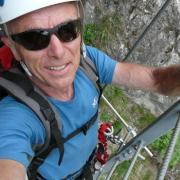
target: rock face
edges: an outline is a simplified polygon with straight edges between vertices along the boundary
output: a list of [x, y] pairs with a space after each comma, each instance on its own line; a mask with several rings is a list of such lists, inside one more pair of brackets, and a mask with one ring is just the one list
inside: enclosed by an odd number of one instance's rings
[[[165, 0], [96, 0], [86, 0], [85, 12], [86, 14], [85, 23], [97, 23], [105, 16], [109, 14], [117, 13], [121, 20], [121, 24], [119, 24], [119, 32], [116, 33], [116, 38], [108, 42], [106, 46], [107, 52], [109, 54], [117, 60], [124, 59], [129, 51], [151, 21], [155, 16], [165, 2]], [[165, 9], [150, 28], [143, 38], [131, 54], [126, 60], [128, 62], [138, 63], [150, 66], [166, 66], [172, 64], [176, 64], [180, 63], [180, 0], [171, 0]], [[137, 91], [125, 88], [124, 88], [127, 95], [137, 103], [142, 104], [147, 108], [151, 110], [154, 114], [158, 115], [161, 113], [177, 100], [177, 98], [169, 98], [161, 95], [144, 92], [137, 90]]]

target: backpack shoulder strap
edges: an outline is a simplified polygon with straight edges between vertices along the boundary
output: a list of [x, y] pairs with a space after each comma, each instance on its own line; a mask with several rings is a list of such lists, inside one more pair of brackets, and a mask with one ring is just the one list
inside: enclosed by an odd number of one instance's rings
[[36, 114], [40, 119], [45, 127], [47, 135], [46, 137], [47, 139], [45, 142], [47, 145], [49, 140], [50, 134], [49, 128], [50, 129], [48, 121], [47, 122], [44, 116], [40, 110], [41, 107], [40, 107], [39, 103], [34, 100], [28, 96], [27, 97], [26, 91], [32, 91], [32, 87], [27, 80], [26, 83], [22, 86], [25, 86], [25, 88], [22, 88], [17, 82], [21, 83], [25, 82], [25, 77], [22, 76], [18, 74], [10, 72], [5, 72], [1, 74], [0, 81], [1, 92], [3, 92], [3, 91], [12, 96], [16, 99], [22, 103], [26, 105], [36, 113]]
[[[6, 92], [17, 99], [17, 100], [26, 105], [35, 112], [35, 113], [39, 118], [43, 124], [45, 128], [46, 132], [46, 136], [45, 143], [41, 146], [37, 148], [36, 147], [35, 156], [32, 160], [28, 169], [28, 175], [32, 180], [36, 179], [37, 175], [37, 170], [39, 166], [43, 163], [45, 158], [53, 147], [55, 146], [59, 149], [60, 153], [59, 165], [60, 165], [63, 157], [64, 151], [64, 143], [82, 131], [86, 134], [86, 131], [93, 125], [97, 118], [97, 113], [85, 124], [80, 128], [75, 131], [65, 138], [63, 138], [59, 129], [61, 125], [56, 123], [61, 121], [58, 119], [60, 118], [54, 107], [51, 104], [43, 93], [36, 87], [32, 84], [28, 77], [18, 71], [19, 72], [12, 72], [8, 71], [2, 73], [0, 79], [0, 87]], [[88, 57], [81, 60], [80, 67], [89, 78], [91, 79], [99, 93], [101, 96], [101, 88], [99, 84], [97, 72], [94, 64]]]
[[[61, 133], [59, 129], [61, 125], [57, 123], [61, 121], [59, 119], [59, 115], [57, 114], [55, 109], [40, 90], [34, 86], [33, 85], [29, 79], [24, 75], [17, 73], [7, 71], [9, 72], [3, 72], [0, 78], [0, 88], [4, 91], [5, 91], [19, 101], [24, 104], [28, 106], [39, 118], [43, 124], [45, 128], [46, 134], [45, 143], [35, 151], [35, 156], [36, 162], [38, 161], [37, 157], [47, 149], [50, 143], [52, 137], [55, 141], [60, 152], [60, 155], [59, 164], [61, 163], [64, 152], [64, 148], [63, 139]], [[42, 164], [41, 160], [39, 160], [39, 164]], [[34, 168], [33, 170], [37, 171], [38, 170]], [[33, 163], [33, 159], [31, 163], [32, 165]], [[40, 166], [38, 164], [37, 168]], [[50, 130], [53, 129], [53, 131]]]
[[99, 76], [95, 65], [91, 59], [87, 56], [83, 57], [84, 56], [81, 56], [80, 65], [80, 69], [88, 76], [95, 86], [101, 97], [102, 91], [103, 89], [102, 88], [99, 81]]

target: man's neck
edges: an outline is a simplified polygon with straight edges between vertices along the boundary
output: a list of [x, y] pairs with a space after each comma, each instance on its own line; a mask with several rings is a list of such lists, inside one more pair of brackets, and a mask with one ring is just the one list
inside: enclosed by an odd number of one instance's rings
[[63, 101], [68, 101], [72, 99], [74, 95], [74, 88], [73, 83], [67, 87], [57, 88], [52, 87], [47, 85], [44, 85], [40, 83], [38, 83], [35, 81], [33, 81], [45, 94], [58, 100]]
[[43, 92], [44, 92], [49, 96], [61, 101], [68, 101], [72, 99], [74, 95], [74, 90], [73, 85], [70, 86], [66, 88], [62, 89], [48, 88], [50, 87], [43, 88]]

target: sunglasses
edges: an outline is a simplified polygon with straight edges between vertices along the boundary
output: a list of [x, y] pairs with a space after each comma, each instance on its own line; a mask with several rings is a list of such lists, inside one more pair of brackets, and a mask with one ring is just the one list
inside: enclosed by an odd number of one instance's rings
[[53, 28], [47, 29], [34, 29], [16, 34], [11, 35], [12, 40], [21, 45], [25, 48], [25, 49], [34, 51], [39, 50], [41, 50], [45, 48], [49, 45], [51, 39], [51, 35], [54, 34], [58, 37], [61, 42], [70, 42], [74, 40], [78, 37], [81, 32], [82, 26], [82, 22], [80, 18], [79, 19], [68, 21], [60, 24]]

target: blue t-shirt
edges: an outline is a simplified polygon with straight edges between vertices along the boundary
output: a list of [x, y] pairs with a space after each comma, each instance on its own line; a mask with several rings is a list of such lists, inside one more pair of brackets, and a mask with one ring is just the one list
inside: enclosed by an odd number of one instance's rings
[[[0, 159], [10, 159], [21, 163], [27, 168], [31, 159], [32, 159], [34, 155], [33, 146], [36, 145], [43, 144], [45, 137], [45, 130], [42, 124], [35, 114], [26, 106], [16, 101], [13, 97], [8, 96], [0, 101]], [[78, 173], [86, 162], [91, 154], [97, 143], [98, 121], [87, 131], [87, 134], [80, 133], [65, 143], [65, 151], [61, 165], [58, 167], [59, 153], [57, 147], [49, 154], [44, 163], [40, 166], [39, 171], [42, 176], [49, 180], [57, 180], [62, 179], [71, 174]], [[62, 102], [51, 97], [48, 97], [50, 101], [56, 108], [60, 115], [62, 127], [62, 135], [65, 137], [88, 121], [96, 112], [98, 108], [98, 93], [92, 82], [79, 68], [75, 76], [74, 85], [74, 96], [72, 100], [66, 102]], [[112, 82], [113, 73], [115, 68], [116, 62], [102, 52], [89, 46], [86, 46], [87, 55], [95, 64], [99, 74], [100, 82], [104, 84], [108, 84]]]

